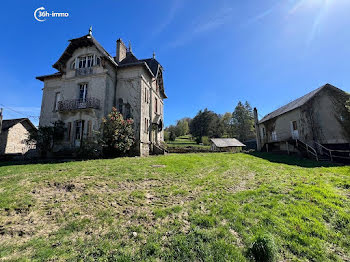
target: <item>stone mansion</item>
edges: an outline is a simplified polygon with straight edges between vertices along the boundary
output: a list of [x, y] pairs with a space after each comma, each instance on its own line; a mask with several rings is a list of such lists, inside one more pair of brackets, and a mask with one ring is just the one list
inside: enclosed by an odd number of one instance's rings
[[65, 148], [79, 147], [87, 139], [92, 138], [95, 131], [99, 130], [103, 118], [115, 107], [123, 114], [124, 118], [133, 118], [136, 141], [136, 153], [142, 156], [162, 152], [163, 130], [163, 101], [166, 97], [163, 82], [163, 68], [155, 58], [143, 59], [137, 59], [133, 53], [131, 47], [127, 48], [121, 39], [116, 40], [116, 56], [112, 57], [99, 43], [93, 36], [90, 27], [89, 34], [70, 40], [68, 46], [53, 67], [59, 71], [53, 74], [35, 77], [44, 84], [39, 126], [48, 126], [57, 121], [63, 121], [65, 125], [65, 137], [60, 147]]

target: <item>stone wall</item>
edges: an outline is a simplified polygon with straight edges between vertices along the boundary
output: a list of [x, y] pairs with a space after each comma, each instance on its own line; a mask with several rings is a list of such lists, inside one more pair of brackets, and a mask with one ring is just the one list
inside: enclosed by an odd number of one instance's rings
[[4, 152], [4, 154], [24, 154], [28, 151], [28, 147], [25, 142], [25, 141], [28, 137], [28, 130], [25, 126], [25, 124], [19, 123], [8, 129], [7, 134], [7, 139], [6, 146]]
[[[156, 115], [154, 107], [154, 101], [157, 96], [159, 111], [163, 122], [163, 101], [156, 89], [156, 81], [150, 75], [143, 65], [138, 65], [117, 69], [109, 62], [102, 59], [101, 66], [93, 66], [93, 73], [85, 76], [76, 76], [75, 70], [71, 65], [76, 61], [76, 57], [89, 54], [99, 56], [102, 54], [93, 46], [90, 47], [78, 48], [66, 64], [66, 72], [62, 77], [56, 78], [46, 79], [44, 84], [42, 104], [40, 120], [40, 126], [45, 126], [52, 125], [53, 122], [60, 120], [66, 124], [71, 121], [73, 127], [74, 121], [79, 120], [92, 121], [93, 125], [93, 131], [99, 131], [102, 120], [111, 110], [114, 105], [119, 111], [121, 98], [123, 102], [122, 106], [124, 115], [126, 111], [126, 106], [130, 104], [131, 114], [134, 121], [134, 125], [137, 148], [137, 154], [142, 155], [148, 155], [150, 148], [150, 138], [153, 137], [152, 142], [156, 140], [159, 142], [163, 141], [163, 131], [150, 134], [151, 130], [151, 124]], [[58, 91], [61, 95], [61, 100], [79, 99], [79, 84], [88, 83], [88, 97], [96, 98], [100, 100], [100, 109], [85, 109], [73, 110], [62, 112], [55, 111], [55, 96]], [[66, 137], [62, 145], [64, 147], [72, 146], [72, 142], [68, 137], [66, 131]], [[145, 119], [147, 117], [149, 125], [145, 126]], [[88, 129], [84, 128], [84, 134], [86, 135]], [[147, 103], [144, 95], [148, 94]], [[156, 139], [151, 135], [157, 135]]]
[[[323, 90], [301, 107], [281, 115], [273, 119], [267, 121], [259, 125], [259, 128], [261, 136], [262, 144], [269, 142], [280, 142], [280, 150], [286, 150], [285, 140], [286, 141], [292, 138], [292, 129], [291, 122], [296, 120], [298, 128], [299, 139], [304, 142], [313, 147], [316, 147], [315, 142], [323, 144], [345, 144], [350, 142], [344, 133], [344, 129], [339, 121], [339, 114], [335, 109], [333, 100], [337, 99], [325, 90]], [[272, 131], [276, 131], [277, 140], [272, 139]], [[263, 137], [263, 127], [265, 130], [265, 134]], [[292, 146], [290, 149], [295, 150]]]

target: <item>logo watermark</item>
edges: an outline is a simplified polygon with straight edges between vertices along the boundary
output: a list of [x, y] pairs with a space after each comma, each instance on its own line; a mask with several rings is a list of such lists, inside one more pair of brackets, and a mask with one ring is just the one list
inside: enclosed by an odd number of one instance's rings
[[69, 17], [69, 13], [67, 12], [57, 12], [53, 11], [49, 12], [50, 11], [46, 11], [44, 7], [38, 7], [34, 12], [34, 17], [37, 21], [42, 22], [46, 21], [47, 18], [65, 18]]

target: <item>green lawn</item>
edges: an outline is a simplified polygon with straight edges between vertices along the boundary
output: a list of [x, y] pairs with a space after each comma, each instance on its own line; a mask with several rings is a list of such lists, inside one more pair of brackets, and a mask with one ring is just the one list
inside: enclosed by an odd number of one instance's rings
[[0, 163], [0, 260], [102, 261], [241, 261], [247, 261], [247, 251], [256, 235], [270, 233], [278, 248], [278, 261], [350, 261], [350, 166], [317, 167], [319, 163], [268, 154], [254, 154], [209, 153], [205, 154], [183, 154], [141, 158], [126, 158], [63, 163], [57, 164], [5, 165]]
[[168, 141], [167, 143], [168, 147], [177, 147], [181, 148], [186, 147], [201, 148], [208, 149], [211, 147], [209, 146], [201, 145], [197, 144], [194, 140], [193, 141], [189, 135], [184, 135], [186, 136], [181, 136], [176, 138], [175, 141]]

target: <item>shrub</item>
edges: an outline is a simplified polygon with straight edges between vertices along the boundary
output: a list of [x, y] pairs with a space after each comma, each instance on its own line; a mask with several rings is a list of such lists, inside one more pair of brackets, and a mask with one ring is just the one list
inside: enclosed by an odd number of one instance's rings
[[170, 132], [165, 130], [164, 133], [164, 139], [165, 141], [169, 141], [170, 139]]
[[270, 235], [263, 235], [259, 234], [255, 239], [248, 251], [249, 254], [255, 261], [260, 262], [272, 262], [276, 260], [277, 253], [277, 249], [275, 243], [273, 239]]
[[198, 144], [202, 143], [202, 137], [198, 136], [200, 137], [195, 137], [195, 142]]
[[170, 130], [169, 139], [171, 141], [175, 141], [176, 137], [176, 136], [175, 132], [171, 131]]
[[119, 113], [116, 108], [113, 107], [112, 111], [108, 115], [106, 118], [103, 118], [102, 123], [100, 137], [99, 141], [103, 149], [103, 153], [107, 156], [116, 156], [125, 155], [133, 146], [135, 141], [133, 125], [133, 120], [131, 119], [124, 120], [122, 114]]
[[101, 148], [97, 142], [93, 140], [88, 140], [84, 141], [77, 151], [77, 155], [79, 158], [86, 159], [96, 159], [102, 157], [102, 152]]
[[29, 134], [28, 138], [25, 142], [29, 145], [36, 144], [36, 148], [38, 149], [42, 156], [42, 157], [46, 157], [48, 153], [53, 151], [54, 146], [60, 142], [64, 138], [64, 134], [65, 130], [64, 123], [61, 121], [56, 121], [50, 126], [41, 126], [36, 130], [31, 131]]
[[208, 136], [204, 136], [203, 135], [202, 140], [203, 145], [210, 145], [210, 140]]

